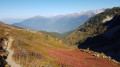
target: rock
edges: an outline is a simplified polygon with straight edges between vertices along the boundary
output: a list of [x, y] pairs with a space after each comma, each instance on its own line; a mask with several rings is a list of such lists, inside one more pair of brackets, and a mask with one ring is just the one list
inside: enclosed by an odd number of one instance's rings
[[99, 54], [97, 54], [96, 57], [99, 57]]
[[7, 64], [7, 65], [4, 66], [6, 67], [11, 67], [11, 66]]
[[112, 59], [110, 58], [112, 57], [108, 56], [109, 59]]
[[8, 45], [8, 38], [0, 38], [0, 45], [1, 45], [3, 50], [7, 50], [6, 49]]
[[93, 54], [93, 56], [98, 57], [99, 57], [99, 54]]
[[8, 38], [0, 38], [0, 67], [10, 67], [10, 64], [9, 66], [5, 59], [7, 59], [7, 57], [9, 53], [10, 52], [6, 51], [7, 46], [8, 48], [9, 40], [12, 40], [10, 37]]
[[113, 61], [116, 63], [120, 63], [118, 62], [117, 61], [113, 59]]
[[3, 57], [1, 55], [0, 57], [0, 67], [6, 67], [4, 66], [8, 64], [7, 63]]
[[93, 54], [93, 56], [96, 56], [96, 54]]

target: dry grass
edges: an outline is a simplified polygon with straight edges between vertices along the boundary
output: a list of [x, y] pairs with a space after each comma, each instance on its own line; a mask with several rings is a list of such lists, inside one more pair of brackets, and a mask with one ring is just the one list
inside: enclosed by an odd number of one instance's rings
[[[82, 66], [87, 67], [86, 65], [84, 66], [84, 63], [90, 63], [87, 65], [93, 65], [94, 67], [97, 66], [97, 63], [104, 64], [106, 65], [110, 64], [111, 66], [112, 67], [115, 65], [112, 66], [108, 60], [108, 62], [108, 64], [107, 64], [103, 63], [105, 62], [107, 63], [107, 62], [106, 60], [102, 59], [90, 60], [92, 59], [85, 59], [88, 58], [92, 58], [90, 57], [94, 58], [94, 57], [88, 54], [84, 53], [79, 50], [77, 50], [73, 48], [69, 47], [65, 45], [59, 40], [48, 35], [39, 33], [34, 31], [24, 29], [20, 29], [3, 24], [0, 23], [0, 37], [4, 37], [11, 36], [15, 39], [14, 40], [11, 48], [14, 52], [13, 59], [18, 63], [24, 67], [35, 67], [46, 66], [61, 67], [63, 66], [68, 67], [73, 66], [71, 67], [78, 66]], [[117, 67], [116, 64], [115, 66]], [[92, 62], [93, 61], [95, 62]]]

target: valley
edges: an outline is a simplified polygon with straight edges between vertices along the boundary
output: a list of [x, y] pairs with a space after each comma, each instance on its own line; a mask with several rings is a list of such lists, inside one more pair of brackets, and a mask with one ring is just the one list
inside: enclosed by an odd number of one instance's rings
[[0, 10], [1, 8], [0, 15], [0, 67], [120, 67], [120, 10], [119, 1], [117, 0], [92, 0], [94, 1], [85, 0], [33, 0], [2, 0], [0, 2]]
[[[14, 40], [10, 47], [10, 45], [9, 43], [8, 49], [11, 48], [11, 50], [15, 52], [14, 53], [12, 57], [9, 57], [9, 56], [12, 52], [10, 54], [9, 53], [8, 58], [13, 58], [16, 63], [12, 62], [15, 65], [17, 63], [24, 67], [28, 66], [30, 67], [37, 66], [37, 67], [41, 66], [45, 66], [62, 67], [60, 66], [69, 67], [74, 67], [74, 66], [78, 67], [82, 66], [87, 67], [97, 67], [95, 66], [104, 67], [108, 66], [111, 67], [119, 67], [118, 64], [111, 59], [99, 57], [98, 58], [92, 55], [96, 52], [94, 52], [90, 51], [90, 54], [85, 52], [83, 52], [75, 47], [73, 47], [67, 46], [61, 42], [61, 40], [56, 39], [46, 34], [38, 33], [40, 32], [25, 29], [21, 29], [14, 27], [1, 23], [0, 24], [0, 36], [1, 38], [5, 38], [9, 36], [11, 36]], [[8, 61], [8, 64], [10, 64], [12, 63]], [[10, 50], [8, 50], [6, 51], [10, 52]], [[97, 54], [99, 54], [98, 52]]]
[[39, 31], [55, 32], [56, 32], [61, 34], [72, 31], [76, 29], [83, 24], [85, 23], [83, 22], [85, 22], [90, 18], [99, 13], [103, 12], [105, 9], [105, 8], [102, 9], [92, 10], [84, 12], [76, 13], [68, 14], [64, 15], [60, 15], [47, 17], [41, 16], [37, 16], [26, 19], [18, 23], [16, 23], [12, 24], [12, 25], [28, 29]]

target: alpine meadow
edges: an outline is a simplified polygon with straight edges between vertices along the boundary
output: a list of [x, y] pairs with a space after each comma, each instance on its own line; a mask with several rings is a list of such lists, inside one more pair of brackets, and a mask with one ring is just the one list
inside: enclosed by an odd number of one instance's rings
[[120, 1], [118, 0], [65, 0], [0, 0], [0, 9], [1, 7], [0, 16], [0, 67], [120, 67]]

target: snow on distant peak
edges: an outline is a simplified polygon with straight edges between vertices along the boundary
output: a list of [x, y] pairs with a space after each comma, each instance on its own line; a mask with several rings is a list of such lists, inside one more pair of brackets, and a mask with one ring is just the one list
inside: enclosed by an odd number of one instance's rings
[[88, 15], [101, 13], [101, 12], [105, 11], [105, 8], [102, 9], [92, 10], [85, 12], [76, 13], [70, 14], [65, 15], [67, 16], [77, 16], [87, 14]]

